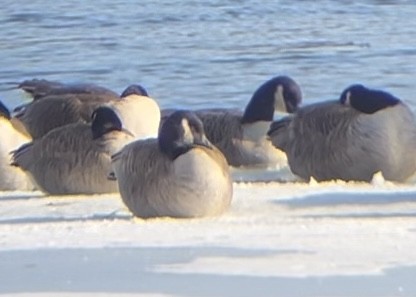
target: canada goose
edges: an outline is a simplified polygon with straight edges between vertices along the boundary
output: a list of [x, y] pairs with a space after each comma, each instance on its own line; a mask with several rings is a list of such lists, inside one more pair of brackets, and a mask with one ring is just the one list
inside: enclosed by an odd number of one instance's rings
[[134, 139], [132, 134], [122, 128], [120, 120], [112, 109], [105, 107], [100, 107], [93, 114], [92, 124], [80, 123], [75, 123], [56, 128], [42, 137], [20, 147], [13, 153], [12, 165], [17, 166], [29, 174], [41, 190], [49, 194], [92, 194], [118, 192], [117, 182], [106, 179], [111, 167], [111, 155], [120, 149], [127, 143]]
[[7, 107], [0, 101], [0, 128], [1, 132], [0, 149], [0, 191], [24, 190], [34, 190], [35, 187], [26, 174], [19, 168], [15, 168], [10, 166], [11, 157], [10, 152], [25, 143], [30, 141], [30, 137], [20, 132], [10, 120], [10, 113]]
[[296, 110], [302, 99], [302, 94], [299, 86], [292, 78], [285, 76], [277, 76], [267, 81], [263, 84], [255, 91], [244, 112], [238, 110], [224, 109], [217, 108], [213, 109], [199, 110], [195, 111], [198, 116], [202, 120], [207, 138], [216, 146], [219, 148], [226, 158], [229, 165], [236, 167], [281, 167], [287, 165], [286, 157], [284, 153], [274, 147], [267, 137], [267, 132], [272, 121], [275, 110], [292, 113]]
[[161, 116], [161, 112], [158, 103], [153, 98], [149, 97], [147, 91], [142, 86], [135, 84], [137, 85], [130, 85], [121, 95], [122, 100], [112, 102], [107, 104], [110, 107], [115, 110], [121, 121], [123, 126], [133, 134], [136, 139], [153, 138], [157, 138]]
[[122, 199], [131, 212], [136, 216], [144, 218], [169, 216], [173, 217], [186, 218], [219, 215], [229, 208], [232, 197], [232, 183], [227, 162], [221, 152], [207, 140], [204, 133], [203, 124], [194, 113], [187, 111], [176, 111], [167, 118], [159, 132], [158, 139], [139, 140], [126, 145], [120, 152], [113, 155], [112, 162], [115, 176], [118, 182]]
[[[95, 94], [89, 97], [89, 94], [84, 94], [85, 96], [83, 100], [78, 94], [50, 95], [45, 97], [40, 100], [33, 101], [25, 106], [15, 115], [23, 124], [33, 139], [37, 139], [54, 129], [71, 123], [84, 122], [90, 122], [91, 116], [94, 110], [101, 105], [110, 104], [114, 104], [124, 102], [120, 105], [125, 107], [117, 111], [120, 117], [129, 119], [128, 124], [133, 126], [132, 116], [131, 114], [135, 112], [147, 112], [152, 115], [153, 123], [156, 121], [159, 126], [160, 116], [155, 115], [155, 107], [150, 108], [150, 112], [141, 106], [135, 106], [141, 104], [149, 108], [147, 102], [153, 100], [147, 97], [140, 101], [146, 103], [133, 103], [132, 97], [136, 94], [138, 95], [147, 94], [142, 86], [131, 85], [122, 93], [127, 96], [124, 98], [117, 97], [116, 101], [113, 96], [102, 96]], [[150, 129], [149, 134], [154, 135], [153, 126], [145, 130], [139, 130], [142, 134]], [[137, 118], [138, 124], [131, 128], [139, 129], [135, 127], [143, 122], [142, 118]], [[129, 98], [126, 102], [122, 101]], [[122, 125], [127, 128], [130, 127]], [[89, 98], [89, 100], [84, 99]]]
[[293, 115], [273, 123], [268, 134], [276, 147], [286, 152], [289, 165], [293, 173], [309, 181], [311, 177], [319, 181], [338, 179], [345, 180], [370, 181], [375, 173], [382, 172], [384, 179], [403, 182], [416, 171], [416, 124], [415, 117], [407, 106], [394, 96], [384, 91], [369, 89], [361, 85], [352, 85], [343, 91], [338, 101], [331, 101], [314, 104], [301, 108]]
[[48, 96], [75, 94], [87, 94], [100, 96], [101, 98], [107, 96], [117, 98], [118, 94], [107, 88], [93, 84], [85, 83], [77, 83], [67, 84], [55, 81], [51, 81], [44, 79], [32, 79], [30, 80], [26, 80], [18, 84], [17, 88], [21, 89], [32, 96], [34, 100], [38, 100]]

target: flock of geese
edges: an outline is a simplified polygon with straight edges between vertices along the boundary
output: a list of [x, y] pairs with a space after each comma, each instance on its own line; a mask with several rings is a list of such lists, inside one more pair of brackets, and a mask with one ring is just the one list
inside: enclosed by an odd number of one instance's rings
[[[342, 92], [339, 99], [302, 106], [302, 94], [299, 85], [289, 76], [277, 76], [263, 83], [253, 94], [244, 111], [218, 108], [199, 110], [160, 110], [158, 104], [141, 85], [131, 85], [120, 95], [106, 88], [91, 84], [70, 84], [36, 79], [24, 81], [17, 86], [32, 96], [32, 102], [16, 107], [12, 112], [0, 101], [0, 191], [38, 189], [50, 195], [91, 194], [119, 192], [124, 203], [135, 216], [146, 218], [166, 216], [186, 218], [219, 215], [229, 208], [233, 193], [230, 167], [280, 168], [286, 166], [296, 175], [305, 180], [313, 179], [320, 181], [340, 179], [347, 181], [370, 181], [379, 171], [387, 181], [407, 182], [416, 172], [416, 123], [414, 115], [408, 106], [388, 92], [368, 88], [358, 84], [350, 86]], [[288, 113], [282, 118], [274, 122], [275, 111]]]

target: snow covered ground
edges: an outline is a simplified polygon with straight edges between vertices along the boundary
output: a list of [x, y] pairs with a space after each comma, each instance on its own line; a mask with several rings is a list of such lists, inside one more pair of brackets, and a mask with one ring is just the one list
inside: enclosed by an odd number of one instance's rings
[[370, 184], [333, 182], [329, 183], [258, 182], [254, 183], [235, 183], [233, 204], [229, 212], [220, 217], [204, 219], [180, 220], [166, 218], [147, 220], [133, 219], [124, 207], [118, 195], [47, 197], [40, 193], [12, 192], [0, 192], [0, 294], [12, 296], [269, 296], [416, 296], [416, 186], [385, 183]]

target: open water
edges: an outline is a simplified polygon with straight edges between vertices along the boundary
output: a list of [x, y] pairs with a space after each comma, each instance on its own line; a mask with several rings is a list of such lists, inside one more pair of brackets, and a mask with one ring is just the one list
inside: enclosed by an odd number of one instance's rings
[[345, 87], [357, 82], [392, 92], [416, 108], [414, 95], [416, 78], [416, 0], [366, 0], [357, 1], [301, 0], [253, 1], [219, 0], [204, 1], [184, 0], [145, 0], [141, 1], [123, 0], [109, 0], [91, 1], [3, 0], [0, 10], [0, 99], [11, 107], [25, 100], [20, 91], [5, 90], [9, 83], [32, 78], [43, 78], [68, 82], [91, 82], [106, 86], [120, 92], [130, 83], [139, 83], [147, 88], [151, 96], [158, 100], [162, 108], [244, 107], [257, 87], [266, 80], [277, 74], [290, 75], [302, 86], [305, 103], [337, 98]]

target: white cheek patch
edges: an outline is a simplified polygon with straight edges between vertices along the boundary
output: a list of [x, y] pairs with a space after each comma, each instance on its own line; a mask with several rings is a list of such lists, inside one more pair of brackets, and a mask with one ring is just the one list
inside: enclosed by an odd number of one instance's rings
[[181, 123], [184, 133], [183, 137], [185, 142], [189, 143], [193, 143], [194, 139], [193, 134], [189, 125], [189, 124], [188, 120], [184, 118], [185, 119], [182, 119]]
[[275, 110], [283, 112], [287, 112], [287, 110], [283, 93], [283, 87], [282, 85], [278, 85], [276, 89], [274, 97], [275, 101], [274, 108], [275, 106]]
[[347, 92], [346, 97], [346, 101], [345, 99], [344, 105], [346, 105], [351, 106], [350, 95], [351, 97], [351, 92]]
[[115, 127], [113, 124], [114, 123], [108, 122], [106, 122], [106, 124], [105, 122], [103, 126], [105, 129], [109, 129]]

